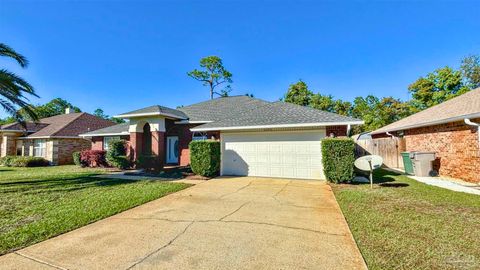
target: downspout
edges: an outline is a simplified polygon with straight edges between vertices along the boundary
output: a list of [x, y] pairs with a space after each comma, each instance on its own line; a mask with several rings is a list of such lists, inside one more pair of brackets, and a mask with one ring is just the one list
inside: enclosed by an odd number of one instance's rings
[[347, 132], [346, 136], [349, 137], [350, 137], [351, 124], [348, 124], [347, 127]]
[[464, 120], [465, 124], [472, 126], [473, 126], [477, 127], [477, 131], [479, 144], [480, 144], [480, 123], [476, 123], [471, 121], [469, 118], [465, 118]]
[[389, 132], [386, 132], [386, 135], [391, 136], [392, 140], [393, 138], [394, 140], [395, 136]]

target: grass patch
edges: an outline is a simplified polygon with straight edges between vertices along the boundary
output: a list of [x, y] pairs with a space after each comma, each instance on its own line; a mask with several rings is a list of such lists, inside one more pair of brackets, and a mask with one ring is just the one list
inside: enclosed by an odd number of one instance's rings
[[382, 170], [378, 170], [374, 178], [376, 183], [372, 191], [368, 184], [354, 185], [332, 185], [335, 195], [357, 243], [365, 259], [369, 269], [480, 269], [480, 239], [479, 235], [480, 223], [480, 196], [452, 191], [420, 183], [405, 176]]
[[105, 173], [105, 170], [97, 169], [80, 168], [75, 166], [55, 166], [53, 167], [31, 168], [0, 168], [0, 255], [44, 240], [115, 214], [185, 188], [190, 185], [179, 183], [168, 183], [148, 180], [138, 181], [100, 178], [91, 176]]

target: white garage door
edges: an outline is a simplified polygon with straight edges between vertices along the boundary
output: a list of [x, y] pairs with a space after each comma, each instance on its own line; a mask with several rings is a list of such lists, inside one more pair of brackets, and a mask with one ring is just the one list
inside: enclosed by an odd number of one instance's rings
[[222, 133], [221, 137], [222, 143], [222, 164], [221, 171], [222, 175], [234, 175], [270, 177], [296, 178], [309, 179], [324, 179], [321, 155], [321, 144], [320, 140], [325, 137], [325, 130], [317, 130], [313, 131], [273, 132]]

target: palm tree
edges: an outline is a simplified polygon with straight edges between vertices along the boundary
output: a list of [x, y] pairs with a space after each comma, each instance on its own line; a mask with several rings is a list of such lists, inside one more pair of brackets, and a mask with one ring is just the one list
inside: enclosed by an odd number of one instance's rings
[[[20, 123], [25, 127], [25, 116], [18, 111], [16, 107], [20, 107], [33, 122], [39, 120], [33, 109], [32, 105], [28, 103], [28, 98], [24, 96], [26, 94], [38, 97], [31, 85], [23, 79], [15, 74], [5, 69], [0, 69], [0, 105], [5, 111], [16, 119]], [[26, 68], [28, 65], [28, 60], [22, 55], [18, 53], [6, 44], [0, 43], [0, 55], [14, 59], [22, 68]]]

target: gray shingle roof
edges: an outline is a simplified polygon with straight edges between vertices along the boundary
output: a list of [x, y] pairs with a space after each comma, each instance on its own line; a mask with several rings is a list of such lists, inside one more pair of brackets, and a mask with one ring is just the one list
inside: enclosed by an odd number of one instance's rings
[[128, 123], [123, 123], [115, 125], [101, 129], [89, 132], [82, 134], [82, 136], [84, 136], [101, 135], [99, 136], [110, 134], [123, 134], [121, 133], [128, 135], [129, 133], [129, 123], [127, 122]]
[[190, 121], [216, 121], [227, 118], [232, 118], [237, 117], [240, 113], [251, 110], [264, 105], [269, 104], [269, 102], [245, 96], [232, 96], [230, 97], [222, 97], [210, 100], [179, 108], [177, 109], [188, 115]]
[[154, 105], [152, 106], [151, 106], [136, 110], [120, 114], [119, 117], [121, 117], [125, 115], [146, 114], [156, 114], [163, 115], [165, 114], [173, 116], [178, 118], [179, 119], [187, 119], [188, 117], [181, 111], [174, 109], [158, 105]]
[[[344, 123], [361, 122], [361, 120], [311, 108], [283, 102], [268, 102], [263, 101], [252, 106], [247, 105], [248, 109], [235, 109], [235, 111], [230, 112], [226, 112], [224, 116], [213, 122], [204, 124], [191, 130], [196, 130], [222, 128], [227, 128], [251, 126], [285, 125], [298, 124], [312, 124], [321, 123], [325, 124], [332, 123]], [[243, 107], [242, 103], [236, 104], [241, 108]], [[251, 99], [253, 98], [245, 97]]]
[[449, 122], [457, 121], [461, 121], [463, 117], [480, 117], [480, 88], [477, 88], [466, 93], [437, 105], [429, 108], [381, 128], [372, 132], [372, 134], [378, 134], [393, 131], [397, 131], [416, 127], [432, 125]]
[[[361, 123], [361, 120], [294, 104], [279, 101], [275, 102], [270, 102], [246, 96], [232, 96], [230, 97], [222, 97], [179, 108], [176, 110], [156, 105], [122, 114], [124, 115], [165, 112], [178, 115], [192, 122], [205, 122], [205, 124], [196, 127], [192, 130], [205, 129], [227, 128], [251, 126], [283, 125], [308, 124], [323, 124], [321, 125], [334, 124]], [[84, 135], [95, 134], [112, 134], [128, 131], [128, 126], [117, 125], [116, 126], [84, 134]]]

